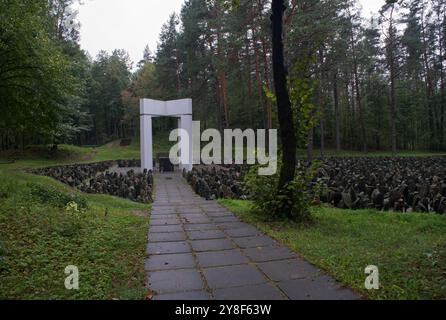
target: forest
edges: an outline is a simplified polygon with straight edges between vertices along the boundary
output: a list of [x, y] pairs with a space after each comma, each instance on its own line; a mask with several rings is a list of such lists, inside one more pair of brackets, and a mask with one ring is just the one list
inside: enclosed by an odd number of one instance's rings
[[[92, 55], [84, 48], [82, 22], [82, 0], [0, 0], [0, 300], [28, 299], [33, 300], [171, 300], [210, 299], [337, 300], [446, 299], [446, 0], [379, 0], [383, 7], [370, 14], [361, 8], [365, 0], [185, 0], [177, 13], [161, 15], [167, 1], [94, 0], [102, 5], [90, 8], [94, 18], [100, 14], [114, 21], [114, 11], [120, 15], [119, 29], [133, 28], [128, 8], [165, 18], [156, 48], [145, 44], [153, 42], [153, 30], [138, 29], [127, 36], [139, 42], [142, 60], [132, 62], [130, 46]], [[153, 139], [140, 139], [140, 98], [162, 100], [193, 99], [193, 120], [201, 122], [201, 129], [259, 129], [278, 136], [278, 149], [267, 154], [279, 174], [261, 175], [263, 163], [230, 165], [173, 163], [167, 138], [178, 123], [174, 118], [153, 119]], [[257, 157], [275, 142], [257, 143]], [[121, 36], [110, 33], [113, 48]]]
[[[189, 97], [194, 101], [194, 120], [201, 120], [203, 128], [278, 128], [278, 114], [274, 87], [271, 33], [271, 6], [269, 0], [239, 0], [235, 6], [231, 1], [211, 0], [186, 0], [179, 15], [172, 14], [161, 30], [157, 49], [146, 47], [143, 60], [133, 63], [124, 49], [117, 49], [111, 53], [102, 52], [93, 58], [80, 48], [80, 25], [76, 19], [76, 0], [32, 0], [28, 2], [1, 0], [0, 8], [0, 130], [2, 150], [18, 149], [37, 144], [57, 144], [100, 145], [119, 138], [139, 137], [139, 99], [143, 97], [166, 100]], [[392, 151], [407, 150], [446, 151], [445, 109], [446, 5], [445, 0], [390, 0], [370, 18], [363, 15], [358, 0], [290, 0], [287, 4], [283, 19], [287, 85], [294, 114], [299, 148], [308, 150], [310, 159], [317, 148], [323, 153], [326, 149], [367, 151], [382, 150]], [[156, 130], [168, 130], [168, 123], [158, 123]]]

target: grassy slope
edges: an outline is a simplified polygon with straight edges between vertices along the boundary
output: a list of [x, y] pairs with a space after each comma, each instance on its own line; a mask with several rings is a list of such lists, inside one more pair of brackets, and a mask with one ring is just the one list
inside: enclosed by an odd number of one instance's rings
[[[126, 200], [104, 195], [83, 195], [88, 201], [89, 209], [81, 218], [77, 218], [64, 210], [35, 199], [30, 195], [29, 184], [52, 186], [65, 193], [77, 192], [50, 178], [36, 176], [24, 173], [21, 169], [83, 162], [100, 161], [114, 159], [131, 159], [139, 157], [139, 146], [135, 144], [129, 147], [119, 147], [115, 143], [97, 149], [62, 146], [55, 158], [48, 158], [35, 150], [26, 152], [14, 164], [0, 164], [0, 299], [137, 299], [144, 298], [145, 292], [144, 262], [146, 251], [149, 206], [135, 203]], [[64, 286], [65, 275], [64, 270], [67, 265], [77, 265], [80, 270], [80, 291], [67, 291]]]
[[[315, 223], [307, 228], [289, 222], [277, 223], [268, 223], [249, 212], [250, 202], [225, 200], [221, 202], [245, 221], [256, 224], [260, 229], [286, 245], [345, 284], [353, 288], [366, 297], [373, 299], [446, 299], [446, 217], [427, 214], [406, 214], [384, 213], [371, 210], [353, 211], [333, 209], [324, 207], [314, 208]], [[381, 287], [380, 291], [366, 291], [364, 287], [365, 277], [364, 271], [367, 265], [379, 266]]]
[[[49, 149], [42, 147], [32, 147], [28, 148], [24, 151], [9, 153], [0, 153], [0, 169], [19, 169], [54, 166], [78, 163], [88, 163], [112, 160], [140, 159], [140, 145], [138, 140], [134, 139], [130, 146], [121, 147], [118, 140], [99, 147], [80, 147], [68, 145], [58, 145], [58, 151], [54, 154], [50, 154]], [[154, 143], [153, 147], [155, 154], [160, 153], [168, 153], [172, 144], [164, 136], [154, 137]], [[12, 158], [17, 160], [11, 164], [2, 164]]]

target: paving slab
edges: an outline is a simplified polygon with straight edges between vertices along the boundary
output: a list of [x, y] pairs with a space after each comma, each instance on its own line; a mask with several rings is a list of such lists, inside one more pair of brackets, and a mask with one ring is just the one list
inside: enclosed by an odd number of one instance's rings
[[212, 220], [217, 223], [226, 222], [240, 222], [240, 220], [234, 216], [226, 216], [224, 217], [213, 217], [213, 219]]
[[196, 206], [192, 206], [194, 207], [182, 207], [178, 209], [178, 213], [182, 214], [191, 213], [202, 213], [203, 211], [200, 207]]
[[210, 217], [220, 217], [233, 216], [233, 213], [230, 212], [226, 210], [221, 210], [223, 211], [214, 212], [206, 211], [206, 214]]
[[205, 218], [209, 219], [210, 218], [203, 213], [180, 213], [179, 215], [181, 219], [194, 219]]
[[226, 235], [220, 230], [205, 230], [201, 231], [188, 231], [187, 233], [190, 240], [201, 240], [218, 239], [222, 239], [226, 238]]
[[233, 238], [248, 237], [250, 237], [260, 235], [260, 232], [255, 228], [250, 226], [248, 227], [232, 229], [226, 229], [225, 231], [227, 235]]
[[200, 291], [193, 291], [177, 293], [157, 295], [152, 299], [156, 301], [158, 300], [161, 301], [201, 301], [210, 300], [211, 298], [210, 293], [202, 290]]
[[296, 254], [292, 252], [288, 249], [282, 246], [273, 246], [262, 247], [252, 248], [247, 248], [242, 250], [252, 261], [257, 262], [264, 262], [296, 258]]
[[192, 247], [195, 252], [214, 251], [227, 250], [235, 248], [235, 247], [234, 243], [227, 239], [212, 239], [210, 240], [192, 240], [191, 243]]
[[239, 247], [244, 248], [262, 247], [271, 246], [277, 245], [277, 244], [274, 240], [267, 236], [254, 236], [252, 237], [234, 238], [233, 240]]
[[216, 224], [210, 223], [206, 224], [190, 224], [184, 225], [184, 229], [187, 231], [197, 231], [214, 230], [219, 230], [219, 228]]
[[285, 295], [276, 287], [270, 284], [259, 284], [257, 285], [252, 285], [240, 287], [217, 289], [215, 290], [214, 295], [215, 299], [220, 300], [235, 300], [258, 301], [283, 300], [287, 299]]
[[183, 254], [177, 254], [157, 255], [153, 255], [149, 257], [146, 261], [145, 266], [145, 270], [150, 271], [169, 270], [194, 268], [196, 265], [195, 260], [192, 253], [187, 253]]
[[182, 229], [181, 225], [168, 225], [166, 226], [150, 226], [149, 231], [149, 233], [163, 233], [174, 232], [178, 232], [183, 231], [183, 227]]
[[229, 229], [233, 230], [234, 229], [245, 228], [250, 226], [249, 224], [242, 222], [225, 222], [223, 223], [216, 223], [217, 226], [225, 230]]
[[181, 224], [178, 218], [169, 219], [160, 219], [152, 220], [151, 222], [151, 226], [160, 226], [175, 225], [179, 225]]
[[215, 289], [233, 287], [239, 287], [247, 285], [252, 285], [264, 283], [267, 283], [268, 281], [256, 268], [250, 265], [239, 265], [237, 266], [229, 266], [212, 268], [208, 268], [203, 270], [204, 277], [206, 278], [208, 284], [211, 289]]
[[175, 208], [169, 207], [171, 206], [168, 206], [164, 207], [157, 207], [152, 209], [151, 215], [153, 216], [160, 215], [171, 214], [175, 214], [176, 212]]
[[185, 225], [192, 224], [208, 224], [212, 223], [212, 220], [210, 218], [206, 217], [193, 218], [185, 217], [183, 215], [182, 220]]
[[168, 254], [183, 253], [187, 253], [192, 252], [190, 246], [187, 242], [183, 241], [184, 242], [167, 242], [149, 243], [148, 248], [148, 254], [151, 255]]
[[360, 298], [350, 289], [344, 288], [337, 284], [329, 277], [324, 276], [316, 279], [308, 279], [290, 280], [279, 283], [279, 286], [290, 299], [295, 300], [357, 300]]
[[205, 287], [204, 283], [200, 274], [197, 269], [188, 269], [186, 270], [177, 270], [161, 271], [149, 272], [148, 283], [148, 287], [157, 294], [174, 293], [203, 290]]
[[209, 267], [229, 266], [232, 265], [248, 264], [250, 262], [248, 258], [242, 254], [240, 250], [236, 249], [232, 249], [234, 250], [230, 250], [207, 252], [200, 252], [196, 253], [197, 259], [200, 266], [204, 268]]
[[186, 241], [186, 233], [182, 231], [178, 231], [180, 232], [160, 233], [149, 233], [149, 242], [151, 243], [164, 242], [173, 242]]
[[150, 218], [151, 221], [161, 220], [168, 219], [178, 219], [178, 215], [173, 213], [172, 214], [168, 214], [152, 215]]
[[303, 279], [307, 278], [310, 279], [318, 275], [319, 273], [318, 269], [306, 262], [299, 259], [291, 259], [293, 260], [272, 261], [258, 264], [258, 266], [267, 277], [273, 281], [279, 282], [279, 281], [299, 279]]

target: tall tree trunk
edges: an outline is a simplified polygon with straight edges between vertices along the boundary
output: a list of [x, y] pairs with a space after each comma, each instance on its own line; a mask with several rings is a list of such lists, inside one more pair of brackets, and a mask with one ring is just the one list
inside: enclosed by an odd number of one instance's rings
[[258, 51], [256, 43], [254, 43], [255, 51], [255, 69], [257, 84], [257, 91], [262, 112], [264, 114], [263, 119], [263, 123], [264, 121], [265, 128], [269, 129], [268, 123], [268, 111], [266, 106], [265, 101], [263, 90], [263, 82], [261, 77], [259, 59], [258, 55]]
[[320, 149], [321, 157], [323, 157], [325, 153], [325, 102], [324, 91], [326, 76], [326, 72], [324, 72], [324, 50], [323, 45], [319, 50], [319, 61], [320, 69], [319, 76], [320, 78], [318, 88], [318, 100], [320, 112]]
[[421, 7], [421, 31], [422, 39], [421, 39], [423, 50], [422, 54], [423, 60], [423, 67], [426, 101], [426, 106], [428, 114], [429, 132], [429, 146], [431, 150], [436, 150], [437, 148], [435, 141], [436, 136], [435, 132], [436, 128], [434, 117], [432, 91], [433, 93], [432, 85], [432, 81], [431, 74], [427, 52], [427, 44], [425, 28], [426, 28], [424, 20], [425, 16], [425, 11], [424, 13], [425, 6], [424, 1]]
[[320, 149], [321, 157], [324, 157], [325, 155], [325, 119], [323, 114], [321, 120], [320, 125], [320, 136], [321, 134], [320, 141], [321, 139], [320, 143], [321, 151]]
[[[264, 76], [266, 88], [269, 90], [271, 89], [270, 71], [268, 57], [268, 48], [265, 37], [261, 34], [260, 39], [262, 47], [263, 56]], [[273, 125], [272, 120], [272, 104], [270, 100], [271, 99], [266, 99], [267, 117], [267, 124], [266, 129], [272, 129]], [[258, 14], [260, 19], [263, 16], [262, 11], [264, 4], [262, 0], [258, 0], [257, 2]]]
[[[270, 72], [269, 67], [267, 46], [266, 45], [265, 40], [262, 36], [262, 46], [264, 62], [264, 70], [266, 87], [269, 91], [271, 89]], [[273, 127], [272, 114], [272, 103], [270, 99], [267, 99], [266, 103], [267, 105], [267, 129], [272, 129]]]
[[391, 70], [390, 74], [391, 80], [390, 104], [390, 119], [391, 133], [392, 153], [396, 155], [397, 149], [396, 127], [396, 95], [395, 80], [396, 80], [394, 60], [393, 55], [391, 55], [391, 64], [390, 68]]
[[355, 102], [355, 98], [353, 96], [353, 89], [351, 90], [350, 91], [351, 85], [350, 81], [352, 81], [350, 78], [351, 75], [348, 75], [348, 79], [345, 86], [347, 103], [349, 111], [349, 122], [350, 124], [348, 128], [349, 134], [348, 133], [349, 138], [349, 142], [350, 148], [354, 148], [356, 147], [354, 138], [356, 135], [355, 129], [356, 129], [355, 125], [356, 121]]
[[[224, 50], [222, 50], [222, 39], [221, 35], [222, 29], [222, 25], [217, 27], [217, 56], [219, 61], [219, 65], [217, 69], [218, 74], [218, 78], [220, 93], [221, 100], [220, 101], [222, 105], [223, 111], [223, 124], [224, 128], [229, 128], [229, 112], [227, 98], [227, 83], [226, 74], [223, 66], [225, 65], [225, 59]], [[221, 11], [219, 5], [216, 8], [216, 13], [217, 17], [221, 17]]]
[[[358, 64], [356, 48], [356, 42], [354, 37], [353, 22], [350, 31], [350, 36], [352, 53], [353, 63], [354, 87], [355, 85], [356, 98], [357, 106], [359, 114], [360, 129], [361, 135], [361, 142], [362, 146], [361, 147], [363, 152], [367, 152], [367, 141], [365, 121], [364, 110], [362, 102], [362, 98], [360, 86], [360, 81], [358, 71]], [[351, 14], [349, 19], [352, 19]]]
[[[295, 176], [296, 168], [297, 143], [296, 139], [292, 108], [287, 87], [287, 73], [285, 68], [284, 57], [283, 30], [283, 15], [286, 8], [283, 0], [272, 0], [272, 14], [271, 18], [272, 26], [273, 67], [275, 89], [276, 93], [278, 111], [278, 115], [280, 130], [279, 128], [282, 145], [282, 164], [278, 186], [279, 191], [283, 191], [287, 184], [293, 181]], [[292, 204], [289, 204], [284, 213], [290, 216], [292, 212]]]
[[[364, 111], [364, 107], [362, 102], [362, 98], [360, 86], [360, 82], [358, 73], [358, 69], [357, 62], [354, 62], [354, 67], [355, 87], [357, 104], [359, 115], [360, 124], [361, 136], [362, 150], [363, 152], [367, 152], [367, 139], [365, 121]], [[354, 61], [356, 61], [356, 58], [354, 58]]]
[[227, 81], [225, 72], [222, 72], [221, 76], [222, 78], [222, 95], [224, 111], [225, 119], [225, 126], [227, 129], [230, 125], [230, 119], [228, 102], [227, 95]]
[[396, 37], [395, 33], [393, 17], [394, 7], [392, 7], [389, 21], [389, 33], [388, 54], [390, 73], [390, 82], [391, 80], [390, 88], [390, 119], [391, 135], [391, 139], [392, 153], [396, 155], [397, 149], [397, 144], [396, 121], [396, 83], [396, 66], [395, 47]]
[[179, 58], [178, 54], [178, 50], [179, 49], [175, 48], [175, 57], [176, 69], [176, 73], [177, 91], [177, 98], [180, 98], [181, 85], [180, 70]]
[[[439, 48], [440, 70], [440, 88], [441, 92], [440, 93], [441, 113], [440, 118], [441, 116], [440, 125], [440, 147], [443, 151], [444, 145], [444, 138], [445, 130], [444, 126], [445, 114], [445, 87], [444, 64], [444, 58], [445, 60], [444, 51], [444, 32], [443, 28], [445, 28], [444, 24], [446, 23], [446, 10], [443, 15], [443, 19], [442, 23], [438, 23], [439, 25]], [[438, 20], [441, 21], [441, 19]]]
[[339, 99], [338, 91], [337, 76], [337, 71], [336, 69], [333, 75], [333, 93], [334, 97], [335, 117], [335, 131], [336, 147], [336, 151], [339, 152], [341, 151], [340, 120]]
[[248, 93], [249, 97], [252, 97], [253, 93], [253, 87], [251, 74], [251, 70], [252, 64], [251, 59], [250, 42], [248, 36], [248, 35], [246, 32], [245, 39], [245, 53], [247, 62], [248, 78]]
[[441, 106], [441, 110], [440, 139], [440, 146], [443, 150], [444, 146], [444, 138], [445, 130], [444, 126], [446, 101], [445, 96], [445, 79], [443, 67], [443, 61], [441, 62], [440, 79], [440, 88], [441, 92], [440, 96]]
[[255, 70], [257, 86], [257, 93], [259, 97], [260, 106], [263, 114], [263, 120], [265, 128], [269, 129], [268, 124], [268, 111], [265, 102], [263, 91], [263, 83], [260, 70], [259, 51], [257, 40], [257, 35], [256, 28], [253, 16], [255, 15], [251, 15], [252, 21], [252, 39], [255, 57]]

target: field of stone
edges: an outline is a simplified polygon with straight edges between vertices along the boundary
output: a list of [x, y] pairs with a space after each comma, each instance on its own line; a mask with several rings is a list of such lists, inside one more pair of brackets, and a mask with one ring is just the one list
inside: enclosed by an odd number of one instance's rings
[[[410, 212], [434, 212], [440, 214], [446, 214], [446, 157], [401, 157], [397, 158], [385, 157], [334, 157], [317, 161], [313, 180], [308, 182], [311, 191], [315, 199], [319, 201], [341, 209], [373, 209], [387, 211]], [[184, 175], [197, 194], [208, 199], [249, 199], [249, 194], [243, 183], [244, 176], [250, 169], [246, 166], [216, 167], [205, 167], [201, 166]], [[298, 169], [301, 173], [310, 169], [310, 163], [301, 161]]]
[[94, 194], [105, 194], [119, 197], [146, 204], [153, 202], [152, 194], [153, 184], [153, 177], [152, 173], [145, 170], [141, 173], [139, 169], [140, 165], [140, 160], [119, 160], [117, 161], [110, 161], [95, 163], [53, 167], [32, 170], [31, 173], [39, 175], [51, 177], [71, 187], [74, 187], [85, 193]]

